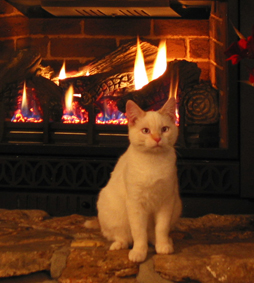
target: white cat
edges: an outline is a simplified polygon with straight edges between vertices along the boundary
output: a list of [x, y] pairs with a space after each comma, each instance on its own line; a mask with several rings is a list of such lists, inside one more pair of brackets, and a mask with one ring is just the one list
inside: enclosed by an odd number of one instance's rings
[[[99, 222], [103, 235], [109, 240], [114, 242], [110, 245], [110, 250], [126, 249], [133, 244], [133, 248], [129, 251], [129, 260], [136, 262], [143, 262], [147, 256], [148, 242], [155, 245], [156, 252], [160, 254], [168, 254], [173, 252], [173, 243], [169, 235], [170, 230], [181, 214], [182, 206], [179, 195], [176, 162], [176, 156], [174, 147], [178, 134], [178, 129], [175, 123], [175, 99], [171, 97], [160, 110], [146, 112], [140, 109], [139, 106], [129, 99], [126, 105], [126, 113], [129, 123], [129, 136], [130, 144], [127, 150], [119, 159], [108, 183], [100, 192], [97, 204]], [[88, 222], [87, 227], [91, 226]]]

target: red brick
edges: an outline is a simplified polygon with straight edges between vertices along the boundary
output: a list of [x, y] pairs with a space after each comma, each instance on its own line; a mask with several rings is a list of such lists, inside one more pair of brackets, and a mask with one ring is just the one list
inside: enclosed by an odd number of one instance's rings
[[186, 56], [186, 51], [185, 40], [181, 39], [167, 39], [166, 43], [167, 45], [167, 57], [170, 58], [185, 58]]
[[209, 36], [209, 20], [200, 20], [172, 19], [165, 20], [159, 19], [155, 19], [154, 22], [154, 34], [157, 36], [205, 36], [203, 35]]
[[198, 39], [194, 39], [190, 40], [190, 57], [193, 58], [198, 59], [196, 58], [209, 59], [210, 53], [210, 46], [209, 39], [196, 38]]
[[0, 0], [0, 15], [7, 14], [5, 15], [13, 13], [15, 11], [14, 7], [5, 1], [4, 0]]
[[11, 55], [14, 50], [14, 41], [12, 40], [7, 40], [3, 41], [0, 41], [0, 48], [1, 52], [0, 53], [0, 60], [8, 60], [10, 55]]
[[59, 39], [51, 39], [51, 56], [56, 57], [94, 57], [101, 56], [108, 53], [112, 51], [116, 48], [116, 41], [113, 39], [90, 38], [89, 38], [63, 38]]
[[81, 32], [81, 20], [79, 19], [57, 18], [48, 18], [46, 19], [30, 19], [29, 23], [30, 33], [34, 35], [34, 34], [49, 35], [63, 35], [80, 34]]
[[139, 35], [144, 36], [150, 35], [151, 20], [149, 19], [124, 18], [104, 18], [102, 19], [86, 19], [84, 28], [85, 34], [89, 35], [93, 35], [124, 36], [135, 36]]
[[42, 57], [46, 57], [47, 53], [47, 47], [49, 42], [49, 38], [47, 37], [39, 38], [25, 37], [27, 38], [22, 38], [17, 40], [17, 49], [19, 49], [30, 48], [30, 47], [34, 48], [39, 51]]
[[211, 37], [220, 42], [225, 42], [226, 36], [226, 30], [225, 21], [217, 20], [219, 19], [213, 18], [211, 17], [210, 21], [211, 31]]
[[218, 42], [211, 41], [211, 51], [210, 56], [211, 60], [213, 60], [218, 65], [222, 67], [225, 66], [227, 57], [226, 57], [224, 53], [225, 49], [225, 47], [217, 43]]
[[197, 62], [197, 65], [201, 70], [200, 80], [209, 81], [210, 79], [210, 62]]
[[6, 37], [17, 36], [28, 35], [29, 33], [29, 28], [28, 24], [29, 20], [25, 17], [21, 16], [16, 16], [18, 17], [13, 16], [15, 17], [6, 17], [0, 18], [0, 37]]

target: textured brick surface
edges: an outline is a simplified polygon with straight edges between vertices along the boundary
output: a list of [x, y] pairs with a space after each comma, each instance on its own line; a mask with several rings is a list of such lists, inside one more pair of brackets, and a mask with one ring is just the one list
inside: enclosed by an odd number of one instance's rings
[[224, 42], [226, 37], [226, 30], [224, 29], [225, 21], [220, 20], [216, 18], [211, 17], [210, 34], [211, 37], [216, 40], [220, 42]]
[[0, 15], [5, 14], [7, 15], [12, 13], [17, 11], [16, 10], [12, 5], [11, 5], [5, 1], [4, 0], [0, 0]]
[[167, 54], [168, 58], [185, 58], [186, 56], [186, 44], [184, 39], [169, 39], [166, 41], [167, 47]]
[[202, 70], [201, 71], [200, 80], [209, 81], [210, 79], [210, 62], [197, 62], [198, 67]]
[[31, 48], [32, 47], [36, 48], [38, 50], [42, 57], [46, 57], [47, 53], [47, 49], [49, 41], [49, 39], [48, 37], [36, 38], [26, 37], [17, 40], [17, 49]]
[[203, 35], [209, 36], [209, 20], [182, 20], [184, 19], [179, 20], [173, 19], [165, 20], [157, 19], [159, 20], [154, 20], [154, 31], [155, 35], [180, 36], [205, 36]]
[[86, 19], [85, 22], [84, 28], [85, 34], [90, 35], [96, 35], [119, 36], [135, 36], [139, 35], [146, 36], [150, 34], [150, 28], [151, 20], [149, 19], [136, 19], [131, 18], [131, 19], [124, 18], [116, 19], [109, 18], [105, 19]]
[[81, 33], [81, 20], [79, 19], [66, 19], [59, 18], [55, 19], [30, 19], [29, 22], [30, 33], [33, 35], [33, 34], [52, 35], [76, 35]]
[[5, 37], [20, 36], [25, 35], [29, 35], [30, 32], [29, 27], [29, 21], [26, 17], [22, 16], [15, 16], [11, 17], [4, 17], [0, 18], [0, 34], [1, 38]]
[[210, 48], [209, 39], [205, 39], [201, 38], [199, 39], [194, 39], [190, 40], [190, 57], [193, 58], [200, 58], [205, 59], [209, 58]]
[[82, 56], [87, 57], [91, 57], [100, 56], [109, 52], [116, 48], [116, 43], [114, 39], [86, 38], [61, 38], [57, 39], [51, 39], [51, 55], [55, 57], [78, 57]]
[[0, 56], [0, 60], [6, 60], [11, 54], [14, 50], [14, 42], [11, 38], [10, 40], [2, 41], [0, 41], [0, 51], [1, 49]]

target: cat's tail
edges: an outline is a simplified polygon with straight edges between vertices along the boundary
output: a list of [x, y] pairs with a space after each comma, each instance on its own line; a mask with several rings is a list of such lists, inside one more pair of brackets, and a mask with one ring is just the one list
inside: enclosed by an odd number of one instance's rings
[[90, 220], [86, 220], [84, 224], [85, 228], [94, 229], [99, 229], [100, 227], [99, 220], [98, 222], [98, 217], [94, 218]]

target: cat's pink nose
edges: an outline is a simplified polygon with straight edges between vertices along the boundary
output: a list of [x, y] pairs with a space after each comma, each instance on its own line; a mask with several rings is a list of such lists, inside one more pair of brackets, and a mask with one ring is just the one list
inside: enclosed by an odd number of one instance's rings
[[158, 144], [160, 142], [161, 138], [162, 137], [156, 136], [152, 136], [152, 137]]

